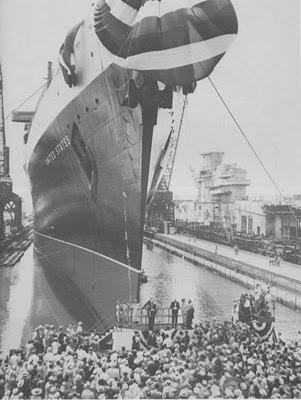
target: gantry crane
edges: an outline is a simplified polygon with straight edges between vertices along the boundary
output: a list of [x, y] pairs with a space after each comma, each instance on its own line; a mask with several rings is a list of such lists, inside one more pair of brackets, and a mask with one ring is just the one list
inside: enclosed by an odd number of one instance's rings
[[147, 216], [146, 221], [149, 226], [155, 227], [161, 231], [165, 231], [165, 222], [170, 225], [174, 220], [174, 211], [173, 194], [170, 190], [170, 186], [175, 160], [185, 110], [187, 103], [187, 96], [183, 98], [182, 111], [178, 125], [173, 110], [171, 114], [172, 121], [171, 122], [171, 130], [165, 145], [161, 152], [157, 162], [154, 175], [148, 196], [147, 207]]
[[21, 219], [22, 207], [21, 209], [22, 203], [20, 197], [12, 191], [12, 181], [9, 172], [9, 149], [6, 143], [5, 126], [4, 107], [3, 84], [3, 80], [1, 67], [0, 63], [0, 240], [9, 234], [16, 232], [21, 229], [22, 223]]

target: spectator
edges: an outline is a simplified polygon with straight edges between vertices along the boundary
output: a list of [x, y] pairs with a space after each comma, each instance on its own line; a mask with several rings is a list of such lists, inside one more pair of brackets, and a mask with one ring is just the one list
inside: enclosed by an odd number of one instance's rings
[[[6, 356], [0, 357], [0, 398], [7, 400], [26, 399], [81, 399], [96, 398], [100, 399], [115, 398], [123, 399], [166, 398], [301, 398], [301, 350], [299, 341], [287, 342], [280, 338], [277, 342], [261, 342], [254, 332], [248, 325], [239, 321], [236, 323], [213, 320], [195, 324], [193, 332], [184, 331], [150, 331], [149, 349], [143, 350], [134, 344], [130, 352], [124, 348], [117, 352], [111, 350], [101, 351], [93, 346], [98, 339], [96, 333], [85, 333], [82, 325], [68, 326], [67, 329], [43, 326], [34, 331], [33, 335], [27, 346], [13, 350]], [[40, 346], [41, 341], [48, 346]], [[247, 297], [243, 296], [243, 305]], [[139, 332], [133, 336], [138, 338]]]
[[119, 300], [118, 300], [116, 304], [116, 316], [117, 326], [120, 327], [122, 326], [123, 322], [123, 309]]
[[122, 304], [123, 316], [123, 325], [124, 327], [128, 327], [129, 325], [129, 315], [130, 311], [128, 305], [128, 303], [124, 303]]
[[136, 300], [133, 300], [132, 308], [133, 316], [133, 324], [134, 326], [138, 325], [141, 318], [140, 317], [140, 307]]
[[157, 307], [153, 300], [151, 298], [144, 306], [143, 308], [146, 309], [148, 317], [148, 330], [153, 330], [154, 326], [156, 313], [157, 311]]
[[171, 304], [170, 303], [170, 307], [172, 314], [172, 327], [175, 328], [177, 327], [178, 321], [178, 313], [180, 308], [180, 304], [179, 303], [175, 298]]
[[194, 316], [194, 307], [191, 299], [190, 301], [189, 299], [187, 307], [186, 322], [186, 329], [192, 329], [192, 324]]
[[132, 350], [138, 351], [139, 349], [140, 351], [140, 341], [139, 332], [137, 331], [136, 330], [132, 339]]
[[187, 320], [186, 322], [187, 316], [188, 306], [187, 306], [185, 298], [182, 298], [181, 301], [181, 307], [180, 305], [182, 315], [183, 327], [187, 327], [186, 326]]

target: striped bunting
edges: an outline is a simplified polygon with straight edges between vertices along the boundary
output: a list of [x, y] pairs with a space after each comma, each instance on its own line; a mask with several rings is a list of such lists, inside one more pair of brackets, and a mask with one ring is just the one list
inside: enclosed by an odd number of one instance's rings
[[251, 326], [254, 330], [259, 338], [261, 342], [263, 342], [267, 340], [271, 337], [274, 342], [276, 341], [276, 336], [273, 323], [270, 321], [259, 322], [253, 321], [251, 324]]
[[154, 79], [173, 85], [186, 84], [204, 78], [210, 74], [232, 43], [236, 36], [238, 27], [236, 15], [230, 0], [98, 0], [94, 13], [94, 25], [96, 34], [102, 43], [114, 57], [114, 62], [124, 67], [136, 70], [145, 71]]

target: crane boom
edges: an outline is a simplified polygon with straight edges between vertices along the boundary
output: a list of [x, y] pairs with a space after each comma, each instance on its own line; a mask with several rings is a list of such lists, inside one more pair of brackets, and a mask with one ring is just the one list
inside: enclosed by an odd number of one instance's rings
[[[166, 156], [166, 164], [163, 170], [161, 178], [157, 188], [157, 190], [164, 191], [169, 191], [170, 184], [173, 170], [174, 166], [179, 139], [182, 126], [184, 114], [187, 103], [187, 94], [184, 98], [182, 110], [179, 124], [178, 129], [172, 128], [171, 137], [170, 136], [169, 147]], [[175, 123], [173, 119], [172, 124]]]
[[173, 194], [169, 189], [171, 181], [180, 134], [182, 127], [184, 114], [187, 103], [187, 95], [185, 95], [182, 105], [181, 117], [176, 119], [173, 111], [171, 115], [172, 119], [170, 133], [164, 147], [161, 152], [158, 159], [147, 202], [147, 225], [156, 228], [160, 231], [165, 232], [167, 224], [173, 223], [174, 217]]

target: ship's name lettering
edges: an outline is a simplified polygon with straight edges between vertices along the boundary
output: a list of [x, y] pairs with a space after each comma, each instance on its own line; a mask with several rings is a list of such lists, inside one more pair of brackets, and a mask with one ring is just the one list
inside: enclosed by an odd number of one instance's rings
[[70, 147], [71, 143], [71, 142], [68, 136], [65, 136], [55, 147], [47, 156], [45, 160], [46, 165], [48, 166], [57, 159], [57, 157], [69, 147]]

